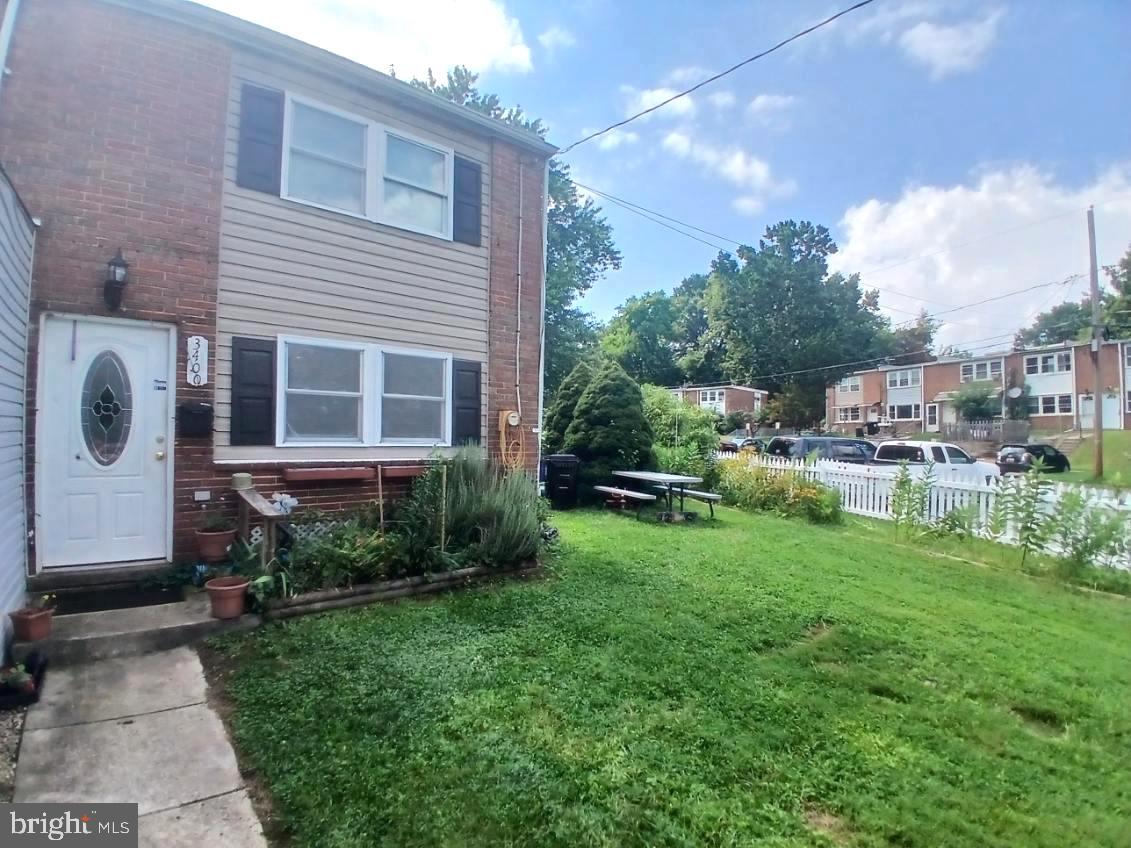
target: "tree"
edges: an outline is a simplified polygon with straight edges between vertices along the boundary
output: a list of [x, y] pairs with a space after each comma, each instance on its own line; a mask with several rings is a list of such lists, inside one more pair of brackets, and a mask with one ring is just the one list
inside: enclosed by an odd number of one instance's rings
[[890, 364], [904, 366], [934, 361], [935, 357], [932, 353], [935, 335], [942, 323], [930, 317], [926, 310], [922, 310], [917, 318], [907, 326], [899, 326], [881, 331], [876, 342], [876, 352], [886, 354], [890, 359]]
[[1131, 337], [1131, 246], [1117, 264], [1105, 268], [1113, 294], [1109, 297], [1104, 309], [1104, 321], [1109, 337], [1122, 339]]
[[636, 470], [652, 464], [652, 431], [644, 415], [641, 389], [615, 361], [607, 360], [599, 367], [579, 399], [572, 420], [567, 429], [563, 447], [564, 451], [580, 457], [579, 481], [583, 487], [583, 494], [590, 493], [594, 485], [607, 484], [612, 480], [612, 472], [618, 470]]
[[963, 420], [969, 421], [989, 419], [1001, 415], [1001, 404], [996, 392], [996, 385], [992, 382], [974, 382], [964, 384], [957, 394], [954, 400], [954, 407]]
[[672, 448], [680, 446], [691, 445], [704, 454], [716, 450], [719, 442], [716, 426], [719, 416], [711, 410], [686, 402], [666, 388], [646, 384], [641, 386], [644, 405], [644, 414], [652, 431], [655, 446]]
[[581, 360], [570, 372], [560, 385], [545, 413], [541, 436], [544, 453], [551, 454], [561, 452], [565, 439], [565, 434], [574, 417], [576, 407], [581, 395], [592, 379], [594, 370], [586, 360]]
[[725, 380], [721, 365], [721, 350], [717, 341], [709, 333], [709, 318], [707, 308], [707, 294], [710, 278], [703, 274], [693, 274], [682, 281], [674, 290], [671, 298], [674, 316], [673, 341], [677, 365], [683, 373], [685, 379], [692, 383], [717, 383]]
[[[620, 267], [621, 257], [614, 244], [611, 227], [591, 198], [581, 198], [571, 180], [569, 166], [552, 159], [549, 166], [549, 199], [547, 221], [547, 256], [545, 316], [544, 387], [547, 397], [553, 397], [560, 383], [576, 364], [596, 348], [598, 336], [593, 318], [576, 307], [576, 302], [607, 272]], [[546, 129], [540, 120], [528, 118], [521, 106], [503, 107], [497, 95], [480, 92], [477, 87], [478, 75], [460, 65], [449, 70], [443, 82], [437, 81], [430, 70], [426, 79], [412, 79], [411, 84], [450, 101], [544, 137]]]
[[1030, 346], [1052, 344], [1063, 341], [1087, 338], [1092, 324], [1091, 303], [1090, 298], [1085, 298], [1078, 302], [1067, 301], [1039, 314], [1029, 327], [1021, 330], [1015, 335], [1014, 345], [1018, 348]]
[[768, 228], [756, 248], [740, 248], [737, 260], [723, 253], [714, 261], [707, 295], [708, 335], [720, 346], [722, 369], [729, 380], [782, 393], [789, 388], [781, 420], [801, 424], [813, 423], [823, 417], [826, 384], [852, 371], [855, 366], [829, 363], [848, 363], [876, 355], [877, 342], [887, 323], [877, 309], [877, 299], [862, 296], [858, 275], [829, 274], [826, 258], [838, 250], [827, 229], [808, 222], [785, 221]]
[[610, 321], [601, 340], [601, 349], [620, 364], [629, 375], [639, 382], [661, 385], [672, 385], [681, 382], [682, 373], [676, 364], [674, 349], [674, 316], [672, 300], [661, 290], [629, 298]]

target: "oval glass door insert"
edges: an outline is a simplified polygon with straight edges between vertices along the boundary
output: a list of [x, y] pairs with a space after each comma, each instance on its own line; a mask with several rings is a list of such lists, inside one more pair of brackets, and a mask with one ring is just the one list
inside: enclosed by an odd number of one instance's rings
[[81, 400], [82, 432], [85, 443], [94, 460], [101, 466], [110, 466], [120, 458], [126, 447], [132, 424], [132, 389], [125, 364], [115, 352], [106, 349], [94, 357], [84, 381]]

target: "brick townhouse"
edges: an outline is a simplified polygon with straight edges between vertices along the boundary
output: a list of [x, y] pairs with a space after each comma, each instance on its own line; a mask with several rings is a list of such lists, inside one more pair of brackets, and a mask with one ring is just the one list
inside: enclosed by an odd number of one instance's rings
[[731, 384], [713, 384], [711, 385], [692, 385], [670, 388], [671, 394], [689, 404], [713, 410], [723, 416], [733, 412], [746, 411], [756, 414], [762, 410], [768, 395], [765, 390]]
[[310, 45], [183, 0], [21, 0], [14, 21], [0, 96], [0, 160], [37, 226], [27, 352], [26, 479], [30, 571], [114, 563], [179, 561], [193, 555], [193, 529], [205, 508], [232, 512], [230, 476], [247, 470], [260, 492], [288, 491], [304, 506], [338, 509], [376, 498], [378, 469], [386, 496], [401, 490], [431, 455], [471, 441], [529, 470], [537, 467], [547, 163], [555, 148], [533, 136]]
[[[1000, 398], [1004, 415], [1006, 393], [1013, 387], [1027, 386], [1029, 419], [1035, 429], [1048, 431], [1091, 428], [1094, 408], [1094, 375], [1090, 343], [1066, 343], [1036, 348], [993, 352], [967, 358], [947, 358], [912, 366], [885, 366], [852, 374], [827, 388], [826, 421], [828, 428], [849, 433], [869, 422], [890, 424], [898, 433], [939, 432], [941, 425], [958, 422], [954, 401], [963, 385], [974, 382], [990, 382]], [[1109, 429], [1131, 429], [1131, 340], [1103, 342], [1100, 351], [1100, 367], [1105, 388], [1103, 395], [1103, 426]]]

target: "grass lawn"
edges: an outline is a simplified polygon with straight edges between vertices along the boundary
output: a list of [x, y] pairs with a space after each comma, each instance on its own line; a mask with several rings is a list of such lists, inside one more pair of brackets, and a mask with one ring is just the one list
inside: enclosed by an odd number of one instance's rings
[[[1124, 486], [1131, 486], [1131, 430], [1106, 430], [1104, 434], [1104, 446], [1105, 484]], [[1080, 445], [1070, 456], [1072, 471], [1061, 475], [1055, 475], [1056, 480], [1071, 482], [1094, 482], [1094, 442], [1090, 438], [1083, 441]]]
[[1131, 839], [1131, 603], [993, 569], [936, 558], [891, 544], [888, 529], [826, 528], [722, 508], [718, 522], [659, 526], [608, 513], [555, 514], [564, 540], [545, 580], [507, 583], [439, 598], [299, 619], [218, 642], [205, 658], [225, 670], [233, 733], [245, 764], [267, 788], [287, 833], [281, 842], [297, 846], [610, 846], [1049, 846], [1128, 846]]

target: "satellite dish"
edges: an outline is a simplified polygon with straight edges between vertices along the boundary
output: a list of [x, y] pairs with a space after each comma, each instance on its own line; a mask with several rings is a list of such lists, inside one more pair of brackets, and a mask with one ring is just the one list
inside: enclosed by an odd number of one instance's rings
[[1018, 387], [1011, 387], [1007, 392], [1007, 396], [1011, 399], [1017, 399], [1021, 397], [1023, 393], [1022, 388]]

